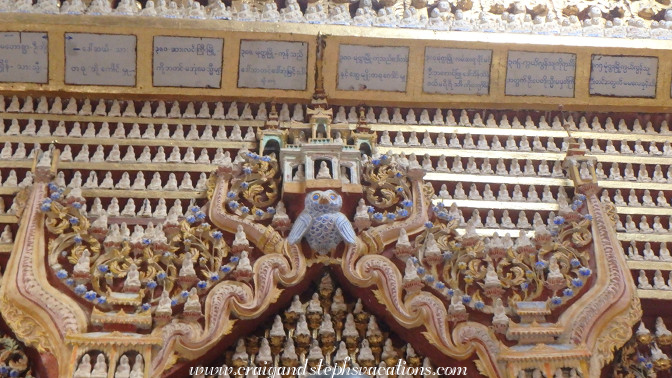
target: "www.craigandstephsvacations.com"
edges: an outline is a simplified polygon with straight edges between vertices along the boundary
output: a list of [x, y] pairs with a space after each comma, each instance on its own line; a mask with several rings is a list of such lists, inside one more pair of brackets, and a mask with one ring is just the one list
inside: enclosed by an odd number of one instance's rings
[[293, 367], [231, 367], [224, 366], [216, 367], [190, 367], [189, 372], [190, 376], [222, 377], [231, 376], [240, 376], [244, 377], [257, 376], [279, 377], [288, 375], [299, 377], [339, 377], [343, 376], [352, 377], [373, 377], [382, 375], [411, 376], [438, 376], [436, 377], [467, 375], [467, 367], [440, 367], [436, 368], [426, 367], [416, 367], [406, 366], [404, 361], [400, 360], [396, 366], [388, 367], [352, 367], [346, 366], [350, 357], [346, 358], [342, 365], [335, 365], [331, 366], [326, 364], [321, 359], [317, 366], [309, 367], [307, 360], [303, 366]]

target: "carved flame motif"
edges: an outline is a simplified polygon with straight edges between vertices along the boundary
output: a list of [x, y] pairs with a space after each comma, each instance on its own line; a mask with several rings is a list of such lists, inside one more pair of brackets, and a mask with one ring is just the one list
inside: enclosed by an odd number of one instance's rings
[[232, 174], [230, 190], [227, 194], [227, 208], [233, 213], [245, 217], [250, 217], [254, 220], [264, 220], [272, 218], [274, 211], [274, 207], [279, 197], [279, 167], [275, 155], [263, 156], [242, 150], [237, 157], [238, 164]]
[[365, 188], [365, 199], [368, 204], [372, 206], [372, 210], [380, 210], [383, 212], [375, 212], [372, 217], [375, 222], [382, 223], [396, 220], [407, 217], [409, 213], [407, 209], [412, 205], [411, 198], [412, 196], [409, 178], [405, 173], [405, 167], [398, 165], [395, 159], [388, 155], [382, 155], [373, 159], [370, 164], [364, 164], [364, 172], [362, 176], [362, 181]]

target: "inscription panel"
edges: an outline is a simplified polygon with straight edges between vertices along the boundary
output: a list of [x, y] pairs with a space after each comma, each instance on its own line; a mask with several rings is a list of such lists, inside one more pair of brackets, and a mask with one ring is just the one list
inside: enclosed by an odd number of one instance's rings
[[206, 88], [221, 88], [223, 39], [215, 38], [201, 38], [157, 36], [154, 39], [153, 66], [153, 86], [160, 86]]
[[658, 65], [658, 58], [654, 57], [617, 56], [607, 55], [593, 55], [589, 88], [591, 95], [595, 95], [619, 97], [635, 97], [654, 98], [656, 94], [657, 71]]
[[136, 35], [121, 35], [74, 33], [65, 33], [65, 83], [79, 85], [135, 86], [136, 80]]
[[401, 92], [406, 91], [409, 56], [409, 47], [378, 47], [358, 45], [348, 45], [340, 44], [339, 49], [339, 54], [337, 84], [337, 89], [341, 90], [356, 91], [375, 90]]
[[424, 93], [438, 94], [487, 95], [489, 90], [492, 50], [479, 50], [448, 48], [426, 47], [425, 52], [424, 66], [423, 89]]
[[306, 90], [307, 82], [307, 66], [308, 42], [303, 42], [241, 40], [239, 56], [238, 79], [238, 88], [257, 88], [291, 90]]
[[48, 83], [48, 38], [47, 33], [33, 32], [0, 32], [0, 82]]
[[550, 53], [515, 51], [508, 51], [505, 94], [511, 96], [536, 96], [559, 97], [574, 97], [576, 65], [576, 55], [571, 53]]

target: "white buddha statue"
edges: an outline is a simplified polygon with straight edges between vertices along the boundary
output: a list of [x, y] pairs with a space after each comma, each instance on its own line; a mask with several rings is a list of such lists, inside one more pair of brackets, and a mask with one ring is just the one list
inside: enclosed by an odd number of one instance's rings
[[172, 315], [172, 301], [167, 290], [164, 289], [161, 294], [158, 305], [156, 310], [156, 314], [159, 315], [169, 316]]
[[672, 261], [672, 256], [671, 256], [668, 248], [667, 247], [666, 243], [662, 242], [661, 241], [659, 248], [659, 258], [661, 261], [665, 261], [667, 262]]
[[73, 375], [74, 378], [89, 378], [91, 377], [91, 373], [92, 367], [90, 361], [90, 355], [88, 354], [84, 354], [81, 359]]
[[132, 369], [130, 373], [130, 378], [144, 378], [144, 364], [143, 359], [141, 354], [137, 354]]
[[653, 289], [653, 286], [650, 284], [648, 279], [644, 270], [640, 270], [639, 272], [638, 281], [638, 288], [643, 289]]
[[186, 302], [184, 306], [184, 311], [187, 312], [202, 314], [201, 304], [197, 292], [197, 290], [194, 286], [189, 292]]
[[192, 256], [190, 252], [186, 252], [183, 256], [181, 270], [180, 268], [179, 275], [181, 277], [195, 277], [196, 273], [194, 269], [192, 260]]
[[670, 287], [666, 284], [665, 280], [662, 275], [662, 273], [660, 270], [656, 270], [654, 274], [653, 284], [653, 288], [659, 290], [670, 290]]
[[320, 162], [320, 167], [317, 174], [315, 178], [318, 179], [331, 179], [332, 177], [330, 173], [329, 167], [325, 161]]
[[96, 362], [90, 376], [92, 378], [107, 378], [108, 376], [107, 366], [105, 356], [103, 353], [99, 353], [101, 354], [98, 354]]
[[125, 291], [137, 292], [141, 286], [140, 277], [136, 264], [132, 263], [129, 267], [123, 287]]
[[3, 231], [0, 235], [0, 243], [5, 243], [9, 244], [13, 243], [13, 237], [10, 226], [6, 224]]
[[76, 264], [73, 269], [74, 274], [75, 273], [84, 274], [90, 274], [90, 253], [88, 249], [84, 249], [84, 250], [78, 259]]
[[402, 132], [397, 132], [395, 138], [394, 142], [394, 146], [399, 147], [403, 147], [407, 145], [403, 134]]

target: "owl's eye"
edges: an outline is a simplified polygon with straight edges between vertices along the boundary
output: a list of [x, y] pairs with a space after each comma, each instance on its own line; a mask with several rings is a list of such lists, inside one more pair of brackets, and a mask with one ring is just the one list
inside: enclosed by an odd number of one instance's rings
[[317, 200], [319, 199], [319, 195], [318, 194], [314, 194], [312, 198], [314, 199], [312, 200]]
[[333, 200], [337, 199], [335, 198], [337, 197], [333, 194], [329, 197]]

